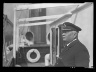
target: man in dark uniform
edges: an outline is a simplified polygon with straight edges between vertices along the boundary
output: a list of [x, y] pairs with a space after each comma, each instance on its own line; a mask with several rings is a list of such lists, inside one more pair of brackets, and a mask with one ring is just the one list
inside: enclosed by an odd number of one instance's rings
[[62, 36], [64, 43], [64, 48], [62, 48], [62, 50], [58, 59], [57, 60], [56, 64], [54, 65], [57, 67], [63, 66], [64, 67], [84, 67], [88, 68], [89, 66], [89, 54], [87, 49], [78, 39], [78, 34], [80, 30], [81, 32], [81, 28], [80, 28], [77, 26], [71, 23], [67, 22], [63, 23], [65, 24], [60, 25], [61, 27], [62, 32]]

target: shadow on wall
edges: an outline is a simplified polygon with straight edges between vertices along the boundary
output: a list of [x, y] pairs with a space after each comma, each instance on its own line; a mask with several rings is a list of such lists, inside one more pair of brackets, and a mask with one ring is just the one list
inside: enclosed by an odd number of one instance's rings
[[3, 40], [6, 44], [7, 41], [7, 43], [11, 41], [13, 41], [13, 26], [12, 22], [8, 19], [7, 15], [3, 15]]

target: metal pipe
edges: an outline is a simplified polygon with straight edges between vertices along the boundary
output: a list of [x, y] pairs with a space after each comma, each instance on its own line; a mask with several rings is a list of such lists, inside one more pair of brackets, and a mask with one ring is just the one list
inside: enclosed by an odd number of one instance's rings
[[52, 66], [52, 58], [53, 60], [52, 55], [52, 30], [50, 28], [50, 63]]
[[77, 13], [87, 8], [91, 5], [93, 4], [91, 3], [86, 3], [76, 9], [70, 12], [73, 14]]
[[[63, 3], [57, 4], [59, 3], [56, 4], [52, 3], [54, 4], [50, 3], [51, 4], [45, 3], [41, 3], [43, 4], [29, 4], [23, 5], [19, 5], [16, 10], [20, 10], [29, 9], [33, 9], [46, 8], [55, 7], [62, 6], [66, 6], [75, 5], [73, 4], [78, 5], [78, 2], [77, 4], [73, 3], [67, 3], [63, 4], [65, 3], [61, 4]], [[79, 4], [80, 4], [80, 3], [79, 2]]]
[[85, 4], [70, 12], [60, 18], [56, 20], [50, 24], [50, 27], [56, 25], [61, 24], [59, 23], [63, 23], [67, 20], [74, 14], [79, 12], [90, 6], [92, 3], [85, 3]]
[[13, 34], [13, 57], [16, 58], [15, 52], [16, 54], [15, 50], [16, 44], [15, 46], [16, 42], [16, 36], [15, 38], [16, 34], [16, 9], [14, 7], [14, 21]]
[[25, 18], [20, 19], [17, 21], [32, 21], [39, 20], [52, 19], [56, 19], [61, 17], [65, 14], [58, 14], [60, 15], [56, 15], [44, 16], [37, 17]]

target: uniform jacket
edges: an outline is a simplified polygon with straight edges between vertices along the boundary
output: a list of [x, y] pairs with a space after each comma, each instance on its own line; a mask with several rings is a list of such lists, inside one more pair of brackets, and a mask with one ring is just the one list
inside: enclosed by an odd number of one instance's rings
[[89, 66], [89, 54], [87, 48], [78, 40], [76, 40], [74, 41], [67, 46], [66, 45], [63, 51], [62, 51], [58, 59], [57, 60], [56, 64], [54, 65], [58, 67], [60, 66], [71, 67], [84, 67], [88, 68]]

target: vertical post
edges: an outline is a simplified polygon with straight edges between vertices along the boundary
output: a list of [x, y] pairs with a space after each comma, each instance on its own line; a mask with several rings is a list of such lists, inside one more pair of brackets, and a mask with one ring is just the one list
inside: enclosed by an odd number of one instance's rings
[[14, 20], [13, 33], [13, 57], [15, 60], [16, 56], [15, 52], [16, 42], [16, 9], [14, 7]]
[[19, 26], [17, 21], [16, 23], [16, 51], [18, 51], [19, 45]]
[[56, 43], [56, 27], [55, 27], [53, 28], [52, 29], [52, 65], [54, 66], [56, 62], [56, 51], [57, 53], [56, 48], [57, 48]]
[[50, 63], [52, 66], [52, 32], [50, 28]]
[[59, 27], [58, 30], [58, 41], [57, 52], [57, 57], [59, 57], [59, 46], [60, 48], [59, 44], [60, 46], [59, 42], [60, 44], [59, 39]]

